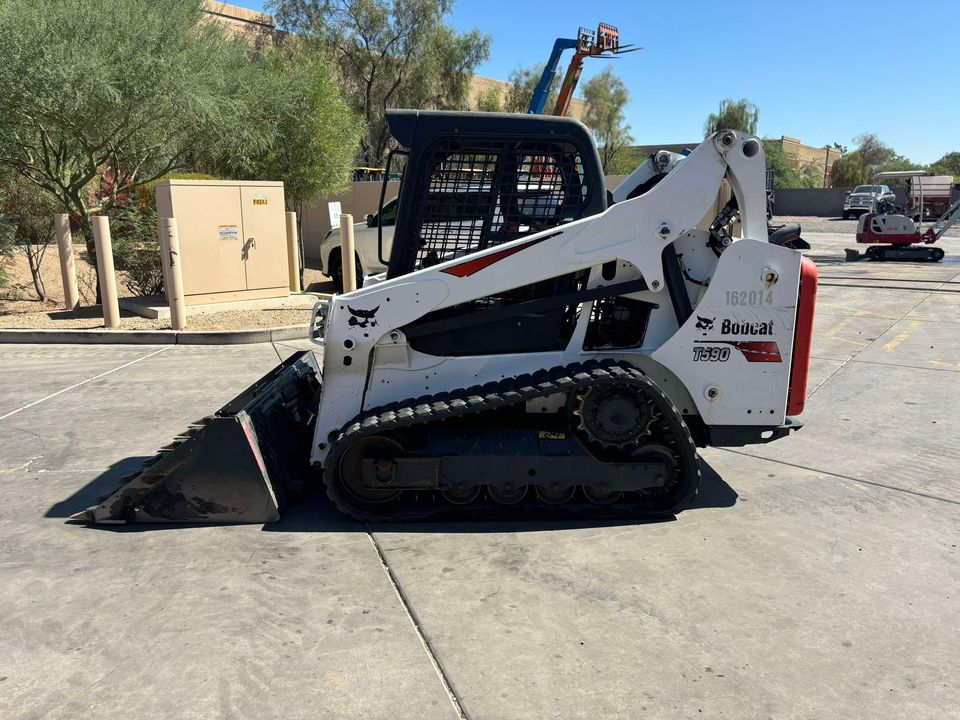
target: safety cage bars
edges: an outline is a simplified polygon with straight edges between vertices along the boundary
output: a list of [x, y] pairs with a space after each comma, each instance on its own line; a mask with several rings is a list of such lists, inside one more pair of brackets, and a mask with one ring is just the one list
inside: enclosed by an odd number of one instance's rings
[[593, 192], [603, 189], [587, 187], [581, 157], [576, 145], [571, 141], [519, 142], [502, 139], [474, 139], [464, 142], [456, 138], [444, 138], [435, 142], [428, 155], [427, 170], [409, 180], [418, 183], [412, 223], [408, 226], [415, 237], [406, 240], [416, 249], [412, 270], [426, 268], [444, 261], [491, 247], [580, 217]]

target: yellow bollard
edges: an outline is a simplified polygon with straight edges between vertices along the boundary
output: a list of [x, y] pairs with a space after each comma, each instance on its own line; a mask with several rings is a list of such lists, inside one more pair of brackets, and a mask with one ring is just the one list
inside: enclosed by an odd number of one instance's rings
[[120, 325], [120, 316], [118, 303], [111, 237], [108, 217], [99, 215], [92, 218], [102, 307], [105, 327], [109, 329], [118, 329]]
[[54, 214], [54, 221], [55, 232], [57, 239], [62, 280], [66, 310], [71, 311], [76, 310], [79, 306], [79, 297], [72, 243], [72, 237], [68, 214]]
[[296, 293], [301, 292], [300, 273], [300, 258], [299, 247], [297, 239], [297, 217], [295, 212], [285, 212], [286, 224], [286, 231], [288, 260], [289, 286], [291, 291]]
[[175, 218], [164, 218], [159, 220], [161, 244], [162, 261], [168, 283], [165, 289], [171, 315], [171, 327], [175, 330], [184, 330], [187, 325], [185, 296], [183, 290], [182, 265], [179, 245], [178, 226]]
[[354, 246], [355, 248], [353, 219], [351, 214], [340, 214], [341, 255], [343, 278], [343, 291], [347, 293], [355, 290], [357, 286]]

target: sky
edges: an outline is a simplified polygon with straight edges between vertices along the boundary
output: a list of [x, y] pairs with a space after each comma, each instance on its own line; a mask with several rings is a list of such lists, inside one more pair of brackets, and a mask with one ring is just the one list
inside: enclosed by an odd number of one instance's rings
[[[574, 37], [580, 25], [595, 29], [599, 20], [618, 26], [622, 43], [634, 43], [645, 48], [612, 61], [595, 59], [586, 61], [580, 84], [611, 62], [631, 94], [626, 116], [636, 145], [694, 142], [702, 138], [704, 121], [723, 98], [745, 98], [759, 106], [759, 134], [766, 137], [792, 136], [811, 147], [839, 143], [853, 149], [855, 136], [870, 131], [899, 153], [919, 163], [931, 163], [949, 151], [960, 150], [960, 91], [956, 28], [960, 26], [960, 0], [868, 0], [864, 2], [808, 0], [787, 3], [776, 0], [673, 0], [585, 3], [581, 0], [456, 0], [450, 22], [461, 30], [477, 28], [493, 37], [489, 59], [477, 68], [477, 74], [506, 81], [512, 69], [546, 62], [555, 37]], [[230, 0], [233, 4], [260, 10], [266, 4], [261, 0]], [[570, 59], [568, 51], [561, 62], [561, 73]]]

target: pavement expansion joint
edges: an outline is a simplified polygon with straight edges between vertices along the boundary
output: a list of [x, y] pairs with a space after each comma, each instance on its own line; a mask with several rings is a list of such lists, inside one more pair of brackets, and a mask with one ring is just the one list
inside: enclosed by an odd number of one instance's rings
[[918, 491], [911, 490], [873, 481], [842, 474], [822, 469], [758, 455], [748, 453], [730, 448], [715, 448], [723, 451], [753, 459], [759, 459], [794, 468], [808, 471], [848, 481], [877, 487], [893, 491], [960, 506], [960, 501]]
[[469, 716], [464, 709], [461, 701], [453, 687], [449, 677], [442, 665], [432, 645], [423, 632], [422, 625], [386, 558], [380, 545], [369, 525], [366, 525], [366, 534], [374, 548], [383, 569], [393, 589], [405, 611], [428, 657], [450, 700], [454, 710], [459, 720], [469, 720]]

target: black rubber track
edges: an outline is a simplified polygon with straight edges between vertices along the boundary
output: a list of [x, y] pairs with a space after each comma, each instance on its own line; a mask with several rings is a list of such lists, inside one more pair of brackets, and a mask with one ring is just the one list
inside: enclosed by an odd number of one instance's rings
[[[359, 415], [348, 424], [333, 443], [324, 463], [324, 481], [328, 495], [341, 511], [360, 520], [373, 522], [529, 519], [579, 519], [650, 518], [670, 516], [686, 508], [695, 498], [700, 487], [701, 475], [695, 444], [679, 410], [655, 383], [637, 369], [626, 363], [593, 360], [509, 378], [479, 386], [417, 398], [372, 409]], [[383, 503], [366, 503], [357, 499], [341, 486], [339, 471], [340, 458], [351, 445], [364, 438], [390, 435], [411, 426], [434, 423], [523, 403], [532, 399], [556, 394], [582, 391], [594, 386], [619, 384], [643, 388], [660, 413], [667, 435], [657, 441], [668, 443], [675, 453], [679, 465], [665, 487], [654, 492], [630, 492], [609, 506], [590, 503], [579, 490], [570, 502], [558, 506], [538, 501], [531, 487], [527, 500], [513, 505], [503, 505], [493, 502], [485, 490], [475, 502], [459, 505], [446, 502], [439, 491], [404, 490], [398, 499]]]

